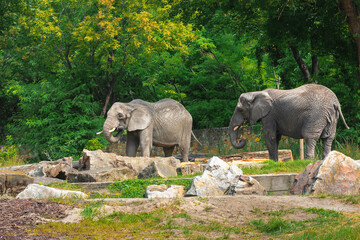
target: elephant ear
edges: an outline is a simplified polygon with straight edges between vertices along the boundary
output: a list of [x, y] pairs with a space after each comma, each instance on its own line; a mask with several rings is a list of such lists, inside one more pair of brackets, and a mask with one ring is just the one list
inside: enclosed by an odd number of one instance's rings
[[262, 118], [263, 118], [269, 113], [272, 108], [273, 104], [272, 103], [272, 99], [268, 93], [264, 92], [259, 92], [258, 94], [254, 95], [253, 101], [252, 101], [250, 109], [250, 123], [253, 124]]
[[151, 123], [151, 118], [152, 118], [149, 112], [145, 107], [141, 106], [142, 107], [138, 106], [140, 107], [135, 107], [131, 114], [128, 125], [128, 131], [131, 131], [142, 130], [148, 127]]

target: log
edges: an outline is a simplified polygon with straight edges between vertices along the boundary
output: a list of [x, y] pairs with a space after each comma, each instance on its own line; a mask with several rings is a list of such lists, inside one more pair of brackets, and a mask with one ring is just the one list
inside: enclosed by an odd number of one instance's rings
[[[227, 162], [230, 161], [242, 161], [255, 162], [259, 162], [270, 159], [269, 158], [269, 156], [268, 151], [259, 151], [255, 152], [243, 152], [231, 155], [230, 155], [219, 157], [223, 160]], [[285, 149], [287, 150], [278, 150], [278, 154], [279, 162], [282, 162], [293, 161], [292, 151], [289, 149]]]

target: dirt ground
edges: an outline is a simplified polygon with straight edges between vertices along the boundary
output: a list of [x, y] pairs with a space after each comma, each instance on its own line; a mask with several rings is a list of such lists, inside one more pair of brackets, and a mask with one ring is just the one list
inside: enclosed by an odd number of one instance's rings
[[[296, 209], [285, 217], [290, 220], [303, 220], [314, 217], [312, 213], [301, 211], [301, 208], [320, 208], [344, 212], [360, 212], [360, 206], [345, 203], [329, 198], [320, 198], [300, 196], [222, 196], [224, 197], [200, 198], [185, 198], [173, 200], [165, 199], [152, 200], [144, 199], [105, 199], [100, 211], [104, 216], [113, 212], [125, 212], [130, 213], [151, 212], [157, 209], [175, 205], [177, 209], [183, 210], [190, 215], [193, 219], [205, 221], [213, 220], [221, 222], [226, 222], [234, 224], [244, 223], [256, 218], [261, 218], [265, 220], [268, 216], [262, 212], [281, 210]], [[0, 239], [51, 239], [44, 236], [29, 236], [28, 231], [38, 224], [43, 224], [49, 221], [61, 221], [67, 223], [72, 223], [81, 221], [80, 209], [73, 206], [61, 204], [44, 200], [16, 199], [6, 198], [0, 200]], [[95, 200], [86, 200], [89, 201], [97, 201]]]

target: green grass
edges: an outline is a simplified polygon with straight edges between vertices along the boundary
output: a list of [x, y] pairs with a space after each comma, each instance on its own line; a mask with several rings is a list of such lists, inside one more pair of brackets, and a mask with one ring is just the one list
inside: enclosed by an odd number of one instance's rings
[[276, 234], [300, 230], [304, 228], [304, 224], [301, 222], [285, 220], [282, 217], [278, 216], [274, 216], [276, 217], [272, 217], [266, 222], [262, 219], [258, 220], [254, 220], [250, 223], [262, 232], [276, 235]]
[[119, 181], [112, 184], [108, 186], [110, 193], [114, 194], [118, 194], [117, 197], [122, 198], [143, 198], [146, 190], [147, 186], [152, 185], [159, 185], [163, 184], [168, 185], [181, 185], [185, 186], [186, 191], [188, 189], [192, 181], [192, 179], [128, 179], [130, 180]]
[[322, 193], [322, 194], [315, 195], [317, 196], [315, 197], [324, 198], [328, 197], [337, 199], [341, 200], [346, 203], [355, 204], [360, 204], [360, 194], [354, 195], [348, 195], [330, 194], [326, 194]]
[[304, 170], [308, 164], [316, 162], [313, 160], [297, 160], [285, 162], [277, 162], [270, 160], [269, 160], [262, 163], [263, 165], [259, 167], [257, 166], [253, 166], [249, 167], [247, 166], [241, 167], [242, 170], [245, 175], [265, 174], [274, 173], [299, 173], [303, 171], [305, 171]]
[[68, 190], [77, 191], [84, 191], [84, 189], [78, 185], [65, 182], [53, 182], [46, 185], [47, 186], [55, 188]]

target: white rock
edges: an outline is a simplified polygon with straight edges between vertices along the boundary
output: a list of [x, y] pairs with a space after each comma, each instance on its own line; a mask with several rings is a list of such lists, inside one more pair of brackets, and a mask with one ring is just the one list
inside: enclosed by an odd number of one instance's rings
[[25, 189], [16, 196], [16, 198], [21, 199], [31, 198], [32, 199], [39, 199], [60, 198], [69, 198], [73, 197], [78, 198], [88, 198], [88, 195], [80, 191], [75, 191], [63, 190], [49, 187], [37, 184], [29, 184]]
[[146, 197], [151, 199], [156, 198], [170, 198], [183, 197], [185, 193], [185, 187], [181, 185], [172, 185], [168, 186], [163, 184], [161, 185], [151, 185], [147, 187], [146, 192]]
[[202, 175], [194, 177], [191, 185], [185, 196], [198, 196], [203, 197], [216, 196], [220, 196], [225, 194], [229, 194], [230, 186], [233, 188], [230, 194], [256, 194], [258, 193], [262, 195], [264, 194], [264, 187], [258, 191], [253, 190], [253, 186], [257, 186], [262, 187], [259, 183], [256, 184], [254, 183], [255, 179], [251, 179], [251, 182], [244, 182], [238, 179], [243, 175], [242, 170], [235, 165], [230, 165], [225, 162], [217, 157], [212, 157], [208, 162]]

